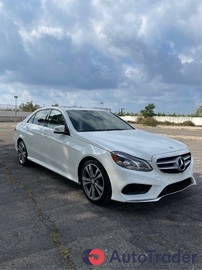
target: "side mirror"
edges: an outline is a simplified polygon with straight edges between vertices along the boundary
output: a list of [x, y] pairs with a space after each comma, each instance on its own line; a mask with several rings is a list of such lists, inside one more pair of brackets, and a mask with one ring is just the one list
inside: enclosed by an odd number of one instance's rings
[[65, 125], [60, 125], [55, 127], [53, 132], [57, 134], [64, 134], [69, 135], [69, 133], [66, 129]]

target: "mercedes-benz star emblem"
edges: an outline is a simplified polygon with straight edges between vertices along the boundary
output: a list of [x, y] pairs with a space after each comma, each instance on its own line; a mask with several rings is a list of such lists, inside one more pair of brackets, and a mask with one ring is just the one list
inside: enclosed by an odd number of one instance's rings
[[185, 161], [184, 158], [180, 157], [179, 156], [176, 162], [176, 165], [179, 171], [184, 171], [186, 167]]

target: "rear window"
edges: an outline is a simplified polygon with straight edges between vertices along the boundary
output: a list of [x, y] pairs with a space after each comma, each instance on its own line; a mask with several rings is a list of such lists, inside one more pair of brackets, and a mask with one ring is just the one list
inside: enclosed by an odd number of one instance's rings
[[39, 111], [32, 116], [27, 122], [30, 123], [38, 125], [46, 126], [47, 124], [48, 117], [50, 112], [50, 110], [41, 110]]

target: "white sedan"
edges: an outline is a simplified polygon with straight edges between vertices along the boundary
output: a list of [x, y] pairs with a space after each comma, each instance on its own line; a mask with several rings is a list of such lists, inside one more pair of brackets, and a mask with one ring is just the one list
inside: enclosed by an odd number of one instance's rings
[[136, 129], [112, 113], [105, 110], [97, 109], [54, 107], [48, 107], [37, 110], [16, 126], [14, 134], [15, 147], [18, 152], [18, 159], [21, 165], [27, 165], [28, 161], [37, 163], [81, 185], [85, 195], [92, 203], [101, 204], [114, 200], [124, 202], [142, 202], [157, 201], [164, 196], [173, 193], [179, 192], [192, 185], [196, 184], [195, 180], [193, 176], [194, 170], [194, 161], [192, 156], [186, 145], [178, 141]]

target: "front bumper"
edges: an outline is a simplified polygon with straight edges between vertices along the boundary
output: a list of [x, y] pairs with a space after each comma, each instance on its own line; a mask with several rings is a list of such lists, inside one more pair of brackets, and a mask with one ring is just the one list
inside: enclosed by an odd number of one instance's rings
[[[160, 200], [163, 197], [167, 195], [182, 191], [192, 185], [196, 185], [196, 182], [193, 176], [195, 166], [194, 165], [194, 161], [192, 156], [191, 162], [188, 168], [184, 172], [175, 174], [161, 172], [156, 165], [155, 160], [150, 163], [153, 168], [152, 172], [141, 172], [125, 169], [119, 166], [113, 162], [110, 165], [108, 160], [108, 163], [104, 165], [107, 170], [111, 183], [112, 187], [112, 200], [124, 202], [132, 202], [130, 203], [139, 202], [152, 202]], [[137, 184], [148, 186], [148, 190], [144, 193], [140, 192], [140, 194], [124, 194], [123, 191], [124, 188], [129, 185], [134, 185], [132, 184]]]

